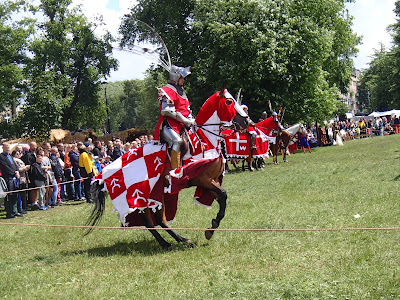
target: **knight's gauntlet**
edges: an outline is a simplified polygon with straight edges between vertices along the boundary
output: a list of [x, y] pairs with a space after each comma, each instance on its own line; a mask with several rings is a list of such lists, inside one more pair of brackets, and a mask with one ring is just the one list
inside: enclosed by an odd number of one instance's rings
[[194, 119], [192, 118], [190, 118], [191, 114], [189, 117], [189, 118], [184, 117], [180, 112], [176, 112], [176, 120], [177, 120], [182, 123], [188, 128], [190, 128], [194, 123]]

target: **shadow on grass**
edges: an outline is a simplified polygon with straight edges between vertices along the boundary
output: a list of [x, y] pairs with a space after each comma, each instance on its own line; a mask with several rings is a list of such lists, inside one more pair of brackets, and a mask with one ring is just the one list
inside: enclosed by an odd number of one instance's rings
[[398, 175], [394, 178], [394, 181], [396, 181], [400, 179], [400, 174]]
[[172, 249], [168, 250], [161, 248], [157, 242], [152, 240], [144, 240], [137, 242], [118, 242], [112, 245], [95, 247], [88, 249], [75, 251], [63, 252], [63, 255], [70, 256], [85, 254], [89, 256], [100, 257], [106, 257], [110, 256], [117, 255], [129, 256], [135, 254], [140, 254], [144, 256], [151, 256], [166, 253], [168, 252], [185, 251], [200, 247], [207, 247], [208, 243], [188, 245], [180, 243], [172, 242]]
[[86, 201], [68, 201], [64, 203], [63, 206], [73, 206], [86, 204]]
[[246, 172], [241, 169], [242, 168], [234, 169], [236, 168], [232, 168], [227, 172], [225, 173], [228, 174], [234, 174], [241, 173]]
[[[250, 171], [247, 166], [246, 164], [246, 167], [244, 171], [243, 171], [241, 167], [240, 168], [236, 168], [236, 170], [234, 167], [230, 168], [228, 172], [225, 173], [230, 174], [235, 174], [247, 172], [250, 173]], [[255, 167], [253, 173], [263, 171], [264, 167], [260, 168], [257, 169]]]

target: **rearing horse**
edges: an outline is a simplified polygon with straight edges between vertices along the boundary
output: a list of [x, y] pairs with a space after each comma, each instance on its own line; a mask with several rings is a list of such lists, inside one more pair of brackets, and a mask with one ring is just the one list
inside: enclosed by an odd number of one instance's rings
[[[191, 241], [181, 236], [171, 228], [167, 222], [175, 217], [179, 190], [186, 187], [197, 186], [195, 200], [204, 205], [210, 206], [215, 198], [219, 204], [219, 209], [216, 218], [212, 220], [211, 228], [204, 233], [209, 240], [225, 215], [227, 195], [226, 191], [221, 187], [224, 162], [221, 153], [221, 133], [224, 126], [230, 126], [234, 122], [236, 128], [248, 126], [247, 115], [240, 107], [231, 95], [226, 90], [214, 94], [204, 103], [195, 120], [196, 133], [200, 140], [193, 143], [192, 158], [185, 154], [184, 159], [192, 162], [172, 171], [168, 157], [163, 165], [163, 170], [148, 199], [140, 199], [145, 203], [157, 203], [152, 206], [148, 205], [136, 210], [130, 207], [130, 213], [120, 216], [121, 222], [126, 226], [145, 225], [163, 248], [170, 248], [171, 244], [164, 239], [154, 228], [155, 223], [165, 229], [177, 242], [191, 243]], [[105, 196], [102, 183], [96, 180], [92, 186], [92, 192], [95, 205], [87, 222], [91, 226], [98, 224], [105, 210]], [[131, 197], [140, 193], [136, 192], [125, 200], [131, 205], [139, 200]], [[132, 152], [123, 155], [121, 159], [124, 160], [124, 156]], [[106, 188], [110, 189], [109, 183]], [[108, 166], [113, 166], [114, 162]], [[165, 188], [160, 190], [160, 186]], [[117, 208], [113, 200], [114, 207]]]

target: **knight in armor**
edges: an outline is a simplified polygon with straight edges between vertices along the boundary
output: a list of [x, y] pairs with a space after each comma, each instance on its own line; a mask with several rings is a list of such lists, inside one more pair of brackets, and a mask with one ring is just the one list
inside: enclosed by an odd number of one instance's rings
[[280, 123], [279, 119], [278, 114], [274, 111], [271, 116], [257, 123], [257, 126], [268, 136], [276, 137], [279, 131], [279, 129], [283, 129], [282, 125]]
[[247, 119], [249, 125], [247, 129], [244, 131], [247, 131], [250, 136], [251, 137], [255, 138], [257, 134], [257, 133], [254, 128], [255, 124], [251, 119], [249, 116], [248, 112], [248, 108], [247, 105], [244, 104], [240, 106], [248, 116]]
[[259, 120], [260, 121], [261, 121], [265, 120], [268, 116], [267, 112], [265, 111], [263, 111]]
[[180, 151], [183, 141], [181, 137], [181, 133], [184, 128], [189, 128], [195, 123], [191, 113], [189, 100], [183, 88], [185, 77], [191, 74], [190, 67], [179, 67], [172, 65], [169, 75], [169, 80], [168, 84], [158, 89], [158, 99], [160, 106], [160, 116], [155, 131], [153, 142], [156, 143], [160, 142], [167, 143], [171, 149], [171, 167], [174, 169], [181, 166], [181, 158]]

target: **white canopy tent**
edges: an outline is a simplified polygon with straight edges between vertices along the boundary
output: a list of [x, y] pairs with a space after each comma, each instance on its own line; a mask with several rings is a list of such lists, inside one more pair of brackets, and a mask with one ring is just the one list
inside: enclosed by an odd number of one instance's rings
[[375, 112], [375, 111], [368, 115], [369, 116], [374, 117], [391, 116], [400, 116], [400, 110], [393, 109], [393, 110], [381, 112]]

